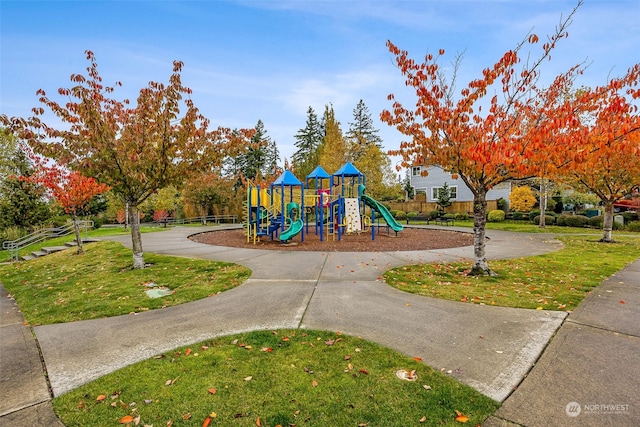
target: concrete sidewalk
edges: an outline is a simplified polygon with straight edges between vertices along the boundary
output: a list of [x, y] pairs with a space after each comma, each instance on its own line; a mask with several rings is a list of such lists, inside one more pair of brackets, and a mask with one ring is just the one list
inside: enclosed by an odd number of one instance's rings
[[[537, 384], [542, 384], [547, 370], [558, 368], [553, 362], [546, 368], [539, 368], [558, 342], [558, 351], [575, 352], [576, 342], [569, 347], [556, 338], [522, 385], [518, 386], [537, 360], [554, 333], [560, 337], [567, 328], [608, 319], [601, 300], [596, 299], [591, 307], [592, 294], [572, 316], [577, 319], [560, 327], [567, 313], [472, 305], [415, 296], [394, 290], [376, 278], [389, 268], [412, 263], [470, 258], [473, 252], [471, 247], [431, 251], [380, 253], [348, 253], [284, 252], [209, 246], [189, 241], [187, 235], [204, 230], [185, 227], [143, 235], [145, 251], [236, 262], [252, 269], [253, 276], [243, 285], [214, 297], [179, 306], [132, 315], [34, 328], [44, 359], [53, 395], [58, 395], [124, 366], [174, 348], [218, 336], [255, 329], [304, 328], [338, 330], [378, 342], [411, 356], [421, 357], [428, 365], [453, 371], [452, 376], [500, 402], [507, 399], [499, 412], [486, 423], [492, 426], [509, 425], [507, 421], [530, 425], [563, 425], [569, 418], [564, 411], [553, 411], [541, 421], [529, 414], [532, 396], [541, 394]], [[25, 408], [42, 409], [55, 419], [50, 409], [49, 394], [36, 344], [28, 327], [23, 326], [11, 301], [3, 297], [1, 339], [2, 343], [0, 425], [57, 425], [50, 421], [22, 423]], [[516, 257], [543, 253], [558, 249], [560, 245], [550, 235], [529, 235], [490, 231], [487, 254], [490, 259]], [[7, 374], [19, 371], [31, 376], [38, 386], [27, 390], [40, 390], [35, 397], [16, 388], [17, 377]], [[625, 309], [638, 308], [638, 269], [630, 268], [628, 282], [635, 280], [635, 299], [625, 294]], [[614, 419], [619, 426], [628, 419], [640, 425], [639, 408], [627, 398], [628, 412]], [[584, 370], [565, 379], [576, 389], [583, 390]], [[557, 404], [564, 395], [584, 405], [597, 403], [578, 394], [566, 394], [554, 398]], [[638, 364], [625, 363], [611, 368], [626, 368], [623, 375], [629, 383]], [[12, 369], [13, 359], [26, 360], [26, 354], [34, 355], [37, 362]], [[633, 329], [633, 319], [638, 319], [636, 310], [635, 316], [617, 318], [616, 329], [621, 325]], [[638, 360], [638, 331], [626, 351], [636, 352], [629, 362]], [[610, 390], [638, 390], [625, 383], [611, 385]], [[543, 369], [542, 378], [532, 382], [537, 370]], [[591, 359], [583, 359], [577, 367], [582, 370]], [[626, 282], [614, 291], [627, 292]], [[129, 236], [117, 239], [130, 246]], [[602, 413], [589, 419], [603, 420]], [[576, 420], [585, 420], [584, 411]], [[626, 357], [621, 348], [616, 355]], [[19, 330], [24, 338], [16, 339]], [[15, 399], [4, 400], [5, 394]]]
[[529, 374], [492, 418], [485, 423], [487, 427], [510, 426], [509, 422], [527, 426], [564, 426], [599, 427], [603, 426], [634, 427], [640, 426], [640, 259], [607, 279], [587, 297], [567, 319]]

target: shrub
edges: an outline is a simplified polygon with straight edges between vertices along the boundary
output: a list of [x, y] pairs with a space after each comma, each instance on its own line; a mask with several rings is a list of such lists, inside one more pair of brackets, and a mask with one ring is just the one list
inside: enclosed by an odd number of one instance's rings
[[564, 221], [565, 225], [572, 227], [583, 227], [588, 225], [589, 218], [583, 215], [565, 215], [564, 217]]
[[515, 220], [524, 220], [529, 216], [525, 213], [521, 212], [513, 212], [512, 215], [512, 219]]
[[504, 221], [505, 217], [505, 212], [501, 210], [491, 210], [488, 214], [487, 220], [490, 222], [500, 222]]
[[627, 224], [626, 224], [625, 228], [627, 231], [636, 232], [640, 232], [640, 221], [633, 221], [635, 222], [630, 222]]
[[404, 220], [407, 218], [407, 214], [403, 211], [397, 211], [394, 216], [396, 220]]
[[449, 213], [442, 215], [441, 218], [448, 219], [455, 219], [455, 214]]
[[508, 208], [507, 201], [503, 198], [502, 197], [497, 200], [497, 208], [506, 212], [508, 211]]
[[406, 215], [406, 217], [410, 219], [419, 217], [418, 216], [418, 212], [412, 211], [413, 212], [408, 212]]
[[433, 210], [429, 212], [429, 215], [430, 219], [435, 219], [439, 217], [440, 215], [440, 211], [436, 210]]
[[91, 219], [94, 223], [94, 229], [96, 230], [100, 228], [104, 224], [104, 220], [102, 218], [98, 217], [95, 217]]
[[[556, 217], [551, 215], [545, 215], [545, 224], [547, 225], [551, 225], [555, 224], [556, 220]], [[535, 224], [539, 224], [540, 222], [540, 215], [533, 217], [535, 218], [531, 221]]]
[[27, 234], [26, 231], [16, 226], [10, 226], [0, 231], [0, 242], [17, 240]]
[[464, 212], [458, 212], [454, 214], [454, 219], [457, 220], [468, 220], [469, 218], [469, 217], [468, 213]]
[[620, 213], [620, 215], [622, 215], [624, 219], [625, 224], [628, 223], [635, 221], [637, 221], [640, 219], [638, 215], [638, 213], [629, 211], [625, 212]]
[[604, 217], [602, 216], [594, 216], [596, 217], [589, 218], [589, 219], [588, 223], [590, 227], [597, 228], [601, 228], [603, 227], [603, 223]]

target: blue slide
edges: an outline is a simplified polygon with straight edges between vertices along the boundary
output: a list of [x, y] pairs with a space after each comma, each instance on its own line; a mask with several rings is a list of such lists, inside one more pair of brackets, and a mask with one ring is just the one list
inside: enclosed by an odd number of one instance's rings
[[386, 207], [374, 199], [364, 194], [360, 194], [362, 199], [369, 207], [379, 212], [390, 227], [393, 231], [398, 232], [403, 230], [403, 226], [395, 220], [393, 216]]

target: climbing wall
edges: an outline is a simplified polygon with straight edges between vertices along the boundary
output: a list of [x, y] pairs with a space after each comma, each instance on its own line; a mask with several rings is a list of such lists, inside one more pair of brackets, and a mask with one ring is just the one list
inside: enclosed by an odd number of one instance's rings
[[359, 208], [359, 203], [357, 198], [345, 198], [345, 215], [344, 222], [346, 225], [346, 233], [358, 232], [362, 230], [360, 213]]

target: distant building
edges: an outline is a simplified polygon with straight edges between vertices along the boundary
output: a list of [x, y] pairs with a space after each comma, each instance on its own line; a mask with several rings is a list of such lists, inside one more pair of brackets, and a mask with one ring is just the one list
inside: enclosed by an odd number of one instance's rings
[[[426, 194], [426, 202], [438, 203], [438, 192], [443, 186], [446, 183], [450, 191], [450, 202], [472, 202], [474, 198], [472, 191], [467, 186], [461, 178], [453, 179], [452, 175], [441, 168], [437, 166], [416, 166], [411, 168], [410, 182], [415, 191], [415, 195]], [[487, 193], [486, 201], [496, 201], [502, 198], [508, 204], [511, 191], [511, 182], [507, 181], [496, 186]], [[421, 175], [426, 168], [428, 175], [426, 176]]]

